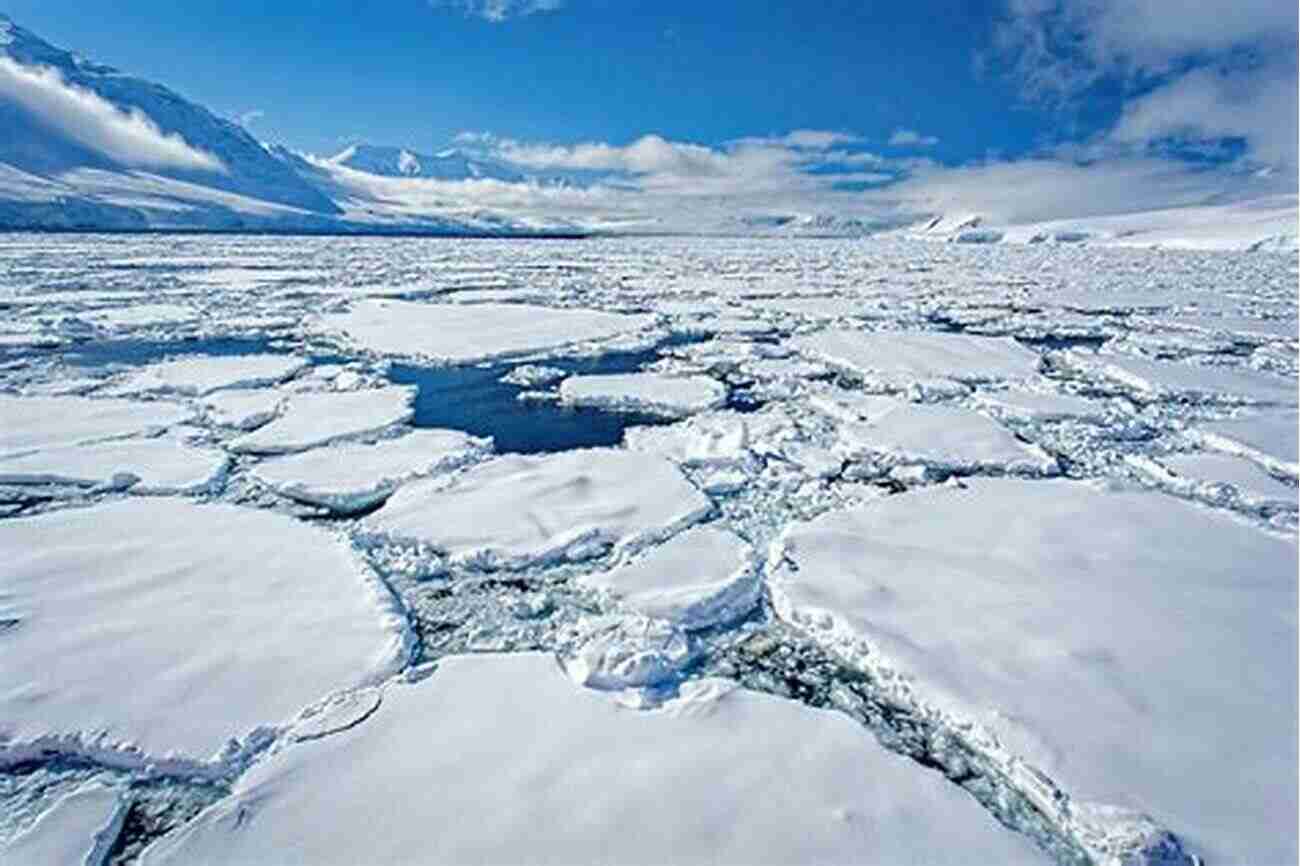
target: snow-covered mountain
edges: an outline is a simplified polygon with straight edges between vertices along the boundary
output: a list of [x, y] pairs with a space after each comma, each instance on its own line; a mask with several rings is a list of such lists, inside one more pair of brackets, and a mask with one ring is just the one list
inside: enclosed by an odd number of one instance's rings
[[457, 181], [476, 179], [490, 179], [513, 183], [524, 182], [527, 178], [524, 173], [502, 162], [477, 158], [455, 148], [442, 151], [434, 155], [421, 154], [404, 148], [363, 144], [350, 146], [327, 161], [356, 170], [387, 177], [402, 177]]

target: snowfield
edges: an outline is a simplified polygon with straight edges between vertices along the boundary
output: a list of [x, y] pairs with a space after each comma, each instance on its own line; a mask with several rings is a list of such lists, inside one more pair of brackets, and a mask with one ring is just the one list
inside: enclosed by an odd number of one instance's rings
[[[174, 235], [3, 235], [0, 247], [0, 862], [149, 863], [1044, 863], [1162, 866], [1296, 862], [1299, 318], [1295, 253], [1105, 249], [1079, 224], [1035, 244], [663, 237], [560, 241]], [[356, 150], [330, 176], [468, 171], [455, 157]], [[138, 175], [130, 188], [159, 199], [184, 181]], [[962, 220], [934, 236], [1017, 232]]]

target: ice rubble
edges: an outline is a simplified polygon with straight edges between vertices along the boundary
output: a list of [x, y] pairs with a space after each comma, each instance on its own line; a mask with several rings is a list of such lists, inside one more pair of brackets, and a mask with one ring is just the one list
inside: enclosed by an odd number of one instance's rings
[[621, 708], [599, 693], [578, 693], [547, 655], [448, 657], [431, 678], [415, 684], [390, 686], [373, 717], [350, 731], [290, 747], [260, 763], [236, 784], [233, 796], [144, 852], [143, 865], [272, 862], [285, 853], [314, 864], [494, 863], [633, 864], [855, 862], [950, 864], [1043, 862], [1024, 840], [1006, 832], [956, 788], [879, 747], [868, 732], [839, 715], [705, 680], [658, 710], [637, 712]]
[[963, 490], [939, 489], [910, 493], [792, 527], [784, 534], [769, 581], [778, 615], [863, 664], [901, 676], [900, 696], [948, 715], [959, 731], [967, 718], [997, 737], [1002, 747], [1045, 772], [1075, 798], [1146, 811], [1179, 835], [1186, 847], [1216, 863], [1282, 863], [1296, 860], [1296, 543], [1154, 492], [1107, 492], [1069, 481], [976, 480]]
[[667, 537], [707, 515], [712, 505], [668, 462], [656, 457], [613, 449], [589, 449], [536, 457], [507, 455], [469, 469], [450, 485], [438, 478], [415, 482], [402, 487], [380, 510], [365, 520], [369, 529], [397, 538], [430, 543], [461, 563], [492, 567], [518, 568], [535, 563], [596, 556], [612, 546], [627, 549]]
[[299, 392], [290, 396], [285, 407], [276, 419], [252, 432], [233, 440], [229, 445], [233, 451], [252, 454], [283, 454], [301, 451], [342, 440], [376, 434], [410, 420], [414, 414], [412, 404], [415, 388], [394, 386], [375, 389], [345, 392]]
[[1009, 338], [973, 337], [962, 334], [923, 332], [866, 332], [854, 330], [828, 330], [792, 339], [791, 344], [801, 352], [888, 387], [901, 388], [926, 380], [947, 379], [968, 383], [996, 380], [1021, 380], [1033, 377], [1038, 370], [1039, 356]]
[[755, 570], [755, 560], [750, 546], [732, 532], [710, 526], [701, 526], [689, 529], [633, 561], [622, 564], [608, 571], [591, 573], [581, 578], [579, 582], [590, 587], [607, 590], [629, 608], [647, 616], [667, 620], [688, 629], [703, 628], [734, 619], [750, 610], [758, 601], [760, 586]]
[[876, 420], [865, 424], [846, 424], [841, 426], [837, 450], [846, 459], [857, 462], [873, 463], [882, 469], [920, 465], [945, 474], [1003, 473], [1032, 476], [1058, 475], [1059, 467], [1055, 459], [1036, 446], [1023, 443], [996, 422], [977, 412], [960, 407], [896, 402], [895, 407], [881, 413]]
[[435, 304], [373, 299], [355, 302], [349, 312], [324, 316], [319, 325], [320, 333], [372, 352], [449, 363], [469, 363], [552, 350], [586, 341], [603, 340], [647, 329], [654, 322], [653, 316], [617, 314], [585, 309], [565, 309], [517, 304]]
[[321, 506], [339, 514], [350, 514], [366, 510], [386, 500], [401, 484], [414, 478], [452, 469], [480, 459], [490, 453], [492, 440], [477, 438], [456, 430], [426, 429], [411, 431], [400, 437], [371, 444], [346, 443], [263, 461], [252, 469], [253, 477], [287, 497], [307, 504]]
[[126, 436], [155, 428], [170, 426], [188, 420], [194, 413], [189, 408], [175, 403], [72, 397], [16, 397], [0, 394], [0, 455], [11, 455], [37, 450]]
[[204, 396], [224, 389], [253, 388], [278, 384], [287, 380], [306, 368], [307, 360], [298, 357], [275, 355], [245, 355], [241, 356], [202, 356], [178, 358], [151, 365], [135, 372], [115, 388], [117, 394], [174, 393], [190, 396]]
[[6, 845], [0, 845], [0, 861], [17, 866], [99, 866], [105, 862], [126, 816], [126, 805], [118, 792], [101, 784], [91, 784], [64, 796], [37, 819], [36, 823]]
[[214, 488], [225, 474], [229, 464], [228, 455], [216, 449], [192, 447], [172, 435], [153, 438], [120, 439], [82, 445], [60, 446], [31, 453], [0, 458], [0, 483], [25, 485], [48, 484], [66, 484], [84, 486], [130, 487], [136, 493], [196, 493]]
[[331, 691], [386, 677], [407, 661], [408, 632], [387, 591], [341, 542], [286, 516], [221, 504], [199, 505], [171, 499], [131, 499], [0, 522], [0, 545], [8, 560], [0, 577], [0, 619], [13, 621], [0, 635], [0, 763], [22, 761], [51, 748], [102, 757], [111, 764], [140, 765], [170, 758], [194, 767], [234, 757], [222, 749], [232, 737], [244, 737], [259, 726], [279, 724]]
[[562, 403], [573, 406], [600, 408], [609, 411], [640, 412], [678, 418], [723, 406], [726, 400], [727, 388], [715, 380], [704, 376], [671, 376], [648, 373], [629, 374], [580, 375], [567, 378], [561, 383], [559, 394]]

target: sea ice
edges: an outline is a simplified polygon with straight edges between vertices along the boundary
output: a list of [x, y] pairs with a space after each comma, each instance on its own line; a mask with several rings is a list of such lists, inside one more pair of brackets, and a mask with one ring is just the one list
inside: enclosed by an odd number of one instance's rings
[[1147, 811], [1210, 863], [1292, 863], [1296, 858], [1296, 544], [1195, 505], [1150, 492], [1105, 492], [1079, 482], [996, 480], [970, 480], [966, 489], [937, 488], [900, 495], [789, 528], [769, 581], [778, 615], [868, 664], [905, 676], [912, 699], [941, 709], [957, 721], [971, 718], [1082, 801], [1097, 801]]
[[7, 552], [0, 576], [0, 619], [12, 622], [0, 635], [0, 759], [20, 760], [43, 749], [108, 752], [115, 762], [131, 758], [118, 745], [133, 744], [141, 763], [175, 753], [192, 763], [215, 760], [230, 737], [243, 737], [261, 725], [282, 723], [329, 692], [389, 676], [408, 659], [407, 628], [386, 590], [343, 543], [290, 517], [265, 511], [161, 499], [129, 499], [115, 503], [0, 521], [0, 548]]
[[1042, 422], [1072, 420], [1098, 424], [1106, 423], [1115, 410], [1104, 402], [1066, 394], [1009, 390], [979, 393], [977, 400], [996, 414], [1021, 421]]
[[91, 784], [61, 798], [21, 835], [0, 847], [0, 861], [18, 866], [98, 866], [104, 863], [126, 817], [126, 805], [119, 793], [103, 785]]
[[207, 416], [216, 425], [247, 431], [255, 429], [274, 418], [286, 396], [283, 392], [271, 389], [244, 390], [220, 391], [203, 400]]
[[1044, 862], [1025, 840], [1003, 830], [961, 789], [878, 746], [870, 734], [842, 715], [704, 680], [656, 710], [636, 711], [617, 706], [605, 694], [576, 691], [547, 654], [447, 657], [427, 681], [390, 686], [374, 716], [349, 731], [292, 746], [256, 765], [236, 783], [232, 796], [209, 809], [192, 824], [148, 848], [142, 864], [271, 863], [292, 852], [294, 860], [316, 864], [501, 863], [597, 864], [769, 864], [858, 862], [947, 864]]
[[921, 464], [943, 471], [964, 474], [990, 472], [1043, 476], [1059, 474], [1059, 467], [1055, 460], [1037, 447], [1021, 442], [1005, 428], [980, 413], [960, 407], [906, 403], [901, 403], [868, 425], [843, 425], [838, 449], [846, 458], [857, 461], [872, 460], [888, 467]]
[[725, 403], [727, 394], [725, 386], [713, 379], [702, 376], [677, 377], [647, 373], [572, 376], [562, 382], [559, 393], [561, 402], [569, 405], [601, 408], [610, 411], [641, 412], [677, 418], [720, 407]]
[[425, 429], [412, 431], [398, 438], [382, 440], [375, 444], [346, 443], [259, 462], [252, 470], [253, 476], [282, 495], [307, 504], [322, 506], [341, 514], [363, 511], [385, 500], [403, 483], [413, 478], [448, 470], [485, 457], [491, 451], [491, 440], [477, 438], [456, 430]]
[[280, 416], [268, 424], [232, 441], [229, 447], [236, 452], [259, 454], [280, 454], [301, 451], [342, 440], [375, 434], [410, 420], [415, 415], [411, 406], [416, 389], [405, 387], [385, 387], [377, 389], [346, 392], [299, 392], [290, 396]]
[[1251, 505], [1297, 509], [1297, 489], [1270, 476], [1253, 463], [1243, 458], [1229, 454], [1193, 453], [1174, 455], [1160, 458], [1156, 469], [1151, 468], [1148, 461], [1139, 461], [1136, 466], [1155, 483], [1177, 493], [1211, 501], [1219, 501], [1222, 493], [1217, 489], [1227, 484], [1233, 488], [1240, 499]]
[[355, 302], [348, 313], [326, 315], [319, 323], [322, 335], [336, 337], [371, 352], [449, 363], [469, 363], [563, 348], [581, 342], [607, 339], [649, 328], [655, 322], [652, 315], [627, 315], [582, 309], [561, 309], [520, 304], [436, 304], [374, 299]]
[[130, 435], [152, 428], [174, 425], [189, 419], [194, 413], [186, 407], [175, 403], [69, 397], [17, 397], [0, 395], [0, 455], [10, 455], [35, 450], [95, 441]]
[[449, 487], [440, 478], [414, 482], [401, 488], [367, 523], [373, 530], [393, 536], [431, 543], [461, 562], [516, 568], [537, 562], [603, 551], [607, 546], [628, 547], [665, 538], [702, 518], [711, 508], [709, 501], [691, 486], [672, 464], [657, 457], [614, 449], [589, 449], [544, 456], [506, 455], [469, 469]]
[[734, 619], [751, 609], [757, 601], [760, 591], [751, 547], [732, 532], [708, 526], [690, 528], [635, 560], [606, 571], [587, 575], [579, 580], [584, 585], [609, 591], [631, 609], [647, 616], [667, 620], [688, 629], [698, 629]]
[[156, 393], [175, 393], [191, 396], [202, 396], [225, 389], [262, 387], [283, 382], [300, 372], [307, 366], [306, 360], [292, 356], [274, 355], [244, 355], [240, 356], [200, 356], [179, 358], [148, 366], [133, 373], [114, 390], [119, 394]]
[[193, 493], [211, 489], [224, 476], [230, 460], [224, 452], [214, 449], [192, 447], [173, 437], [120, 439], [82, 445], [60, 446], [36, 452], [0, 458], [0, 484], [52, 484], [128, 486], [136, 493]]
[[1162, 399], [1172, 397], [1199, 397], [1269, 405], [1297, 406], [1297, 389], [1294, 377], [1284, 377], [1249, 369], [1169, 361], [1158, 361], [1124, 355], [1082, 356], [1075, 353], [1067, 362], [1111, 380], [1140, 396]]
[[852, 330], [829, 330], [793, 339], [790, 344], [803, 353], [892, 387], [902, 387], [932, 379], [950, 379], [966, 383], [1006, 379], [1021, 380], [1033, 377], [1038, 370], [1039, 356], [1009, 338], [976, 337], [960, 334], [921, 332], [868, 332]]
[[1300, 413], [1280, 411], [1209, 423], [1202, 426], [1192, 434], [1202, 439], [1207, 446], [1220, 450], [1243, 454], [1293, 478], [1300, 477]]

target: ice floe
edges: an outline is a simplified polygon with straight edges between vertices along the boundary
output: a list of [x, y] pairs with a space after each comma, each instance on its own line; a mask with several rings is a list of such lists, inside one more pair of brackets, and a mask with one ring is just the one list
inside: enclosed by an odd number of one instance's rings
[[126, 817], [126, 803], [118, 792], [103, 785], [91, 784], [64, 796], [37, 819], [36, 823], [6, 845], [0, 843], [0, 860], [14, 866], [98, 866], [107, 862], [109, 853]]
[[588, 341], [603, 340], [643, 330], [653, 324], [653, 316], [618, 314], [592, 310], [554, 308], [519, 304], [431, 304], [389, 300], [358, 300], [347, 313], [325, 315], [320, 322], [321, 333], [374, 353], [424, 359], [432, 362], [465, 363], [517, 356], [562, 348]]
[[852, 330], [831, 330], [792, 339], [791, 344], [801, 352], [862, 377], [889, 387], [900, 388], [933, 379], [949, 379], [965, 383], [997, 380], [1022, 380], [1035, 376], [1039, 363], [1038, 355], [1008, 338], [976, 337], [960, 334], [920, 332], [867, 332]]
[[70, 397], [17, 397], [0, 394], [0, 456], [121, 437], [178, 424], [191, 418], [195, 412], [177, 403]]
[[233, 451], [254, 454], [281, 454], [301, 451], [342, 440], [376, 434], [410, 420], [414, 414], [412, 404], [416, 389], [396, 386], [349, 392], [301, 392], [291, 395], [279, 416], [269, 423], [232, 441], [229, 446]]
[[645, 373], [628, 374], [580, 375], [567, 378], [560, 384], [560, 401], [568, 405], [600, 408], [609, 411], [639, 412], [677, 418], [720, 407], [726, 402], [727, 390], [719, 381], [703, 376], [678, 377]]
[[274, 418], [287, 395], [282, 392], [271, 389], [240, 390], [218, 391], [204, 400], [204, 406], [208, 419], [217, 425], [247, 431], [256, 429]]
[[1068, 366], [1081, 367], [1119, 386], [1128, 394], [1147, 401], [1172, 398], [1212, 400], [1233, 403], [1294, 406], [1298, 403], [1295, 379], [1249, 369], [1174, 361], [1161, 361], [1125, 355], [1083, 356], [1072, 352], [1065, 362]]
[[709, 526], [700, 526], [685, 531], [639, 558], [610, 570], [586, 575], [580, 582], [588, 586], [608, 591], [631, 609], [647, 616], [671, 621], [687, 629], [701, 628], [734, 619], [750, 610], [757, 602], [760, 590], [753, 553], [749, 545], [732, 532]]
[[1278, 472], [1294, 478], [1300, 477], [1300, 413], [1279, 411], [1207, 423], [1191, 432], [1208, 446], [1218, 450], [1244, 454]]
[[1211, 863], [1291, 863], [1296, 857], [1296, 799], [1296, 545], [1226, 516], [1150, 492], [1106, 492], [1078, 482], [975, 480], [964, 490], [936, 489], [901, 495], [789, 528], [769, 581], [778, 614], [860, 662], [905, 678], [907, 698], [981, 725], [1012, 753], [1030, 761], [1079, 802], [1095, 801], [1148, 812]]
[[492, 567], [518, 568], [536, 562], [590, 557], [604, 552], [611, 546], [625, 549], [667, 537], [707, 515], [712, 505], [668, 462], [658, 457], [613, 449], [589, 449], [539, 457], [506, 455], [467, 470], [449, 486], [439, 478], [406, 484], [366, 521], [369, 529], [398, 538], [426, 542], [448, 553], [457, 561]]
[[132, 374], [114, 389], [117, 394], [160, 393], [175, 393], [190, 396], [204, 396], [223, 389], [252, 388], [278, 384], [287, 380], [307, 367], [306, 360], [292, 356], [272, 355], [244, 355], [240, 356], [199, 356], [179, 358], [148, 366]]
[[879, 747], [870, 735], [843, 716], [707, 681], [659, 709], [639, 712], [621, 708], [597, 692], [577, 693], [548, 655], [450, 657], [423, 683], [390, 686], [373, 716], [350, 731], [293, 746], [259, 764], [237, 783], [230, 799], [215, 805], [186, 828], [145, 851], [143, 865], [278, 861], [285, 852], [312, 864], [496, 863], [765, 864], [860, 862], [948, 864], [1044, 862], [1028, 843], [1004, 831], [963, 792]]
[[307, 504], [321, 506], [337, 513], [348, 514], [366, 510], [384, 501], [403, 483], [412, 479], [465, 465], [491, 453], [491, 441], [453, 430], [423, 429], [373, 444], [346, 443], [262, 461], [253, 468], [251, 475], [284, 496]]
[[213, 489], [224, 476], [229, 464], [229, 457], [218, 449], [193, 447], [172, 436], [154, 438], [120, 439], [82, 445], [59, 446], [31, 453], [0, 458], [0, 484], [60, 484], [129, 488], [138, 493], [195, 493]]
[[47, 750], [81, 753], [128, 766], [171, 758], [193, 767], [234, 758], [225, 744], [262, 726], [285, 723], [303, 708], [333, 691], [388, 677], [409, 657], [407, 627], [386, 590], [342, 542], [287, 516], [221, 504], [199, 505], [167, 499], [135, 499], [0, 522], [0, 548], [7, 552], [0, 578], [0, 618], [9, 623], [0, 633], [0, 762], [22, 761]]

